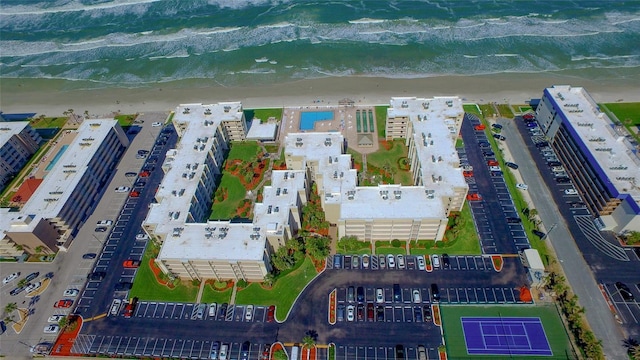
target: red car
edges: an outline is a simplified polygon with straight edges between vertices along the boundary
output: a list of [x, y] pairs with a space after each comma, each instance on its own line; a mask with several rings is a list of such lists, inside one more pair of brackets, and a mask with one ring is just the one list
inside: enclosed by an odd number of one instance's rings
[[490, 166], [499, 166], [499, 163], [495, 160], [489, 160], [488, 162], [487, 160], [487, 165]]
[[136, 198], [140, 196], [140, 193], [139, 192], [134, 190], [135, 191], [131, 191], [130, 193], [130, 197]]
[[54, 304], [54, 308], [69, 308], [72, 306], [73, 302], [73, 300], [67, 299], [62, 299], [60, 300]]
[[148, 171], [143, 171], [139, 173], [139, 177], [143, 178], [148, 177], [150, 176], [150, 172]]
[[267, 322], [272, 322], [274, 321], [275, 305], [272, 305], [268, 307], [267, 318]]
[[474, 176], [473, 171], [463, 171], [463, 176], [466, 177], [472, 177]]
[[467, 196], [467, 200], [472, 201], [477, 201], [482, 199], [482, 198], [479, 194], [475, 193], [471, 194], [468, 194]]
[[485, 129], [486, 128], [484, 124], [482, 124], [474, 126], [474, 129], [480, 131]]
[[123, 266], [126, 268], [138, 268], [140, 265], [140, 261], [134, 260], [126, 260], [123, 262]]
[[523, 119], [528, 120], [532, 120], [534, 119], [534, 115], [533, 115], [529, 113], [524, 115], [523, 114]]

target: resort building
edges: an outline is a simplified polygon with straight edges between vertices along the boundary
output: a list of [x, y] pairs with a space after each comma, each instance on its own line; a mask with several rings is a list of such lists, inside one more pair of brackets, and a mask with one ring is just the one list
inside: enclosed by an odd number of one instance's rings
[[15, 122], [0, 122], [0, 189], [4, 188], [8, 181], [19, 172], [38, 149], [42, 139], [38, 133], [30, 126], [28, 121], [17, 121]]
[[60, 247], [64, 249], [65, 243], [71, 240], [79, 228], [91, 213], [105, 190], [104, 187], [129, 143], [128, 139], [116, 120], [110, 119], [84, 121], [78, 130], [71, 131], [64, 136], [74, 136], [72, 143], [54, 158], [50, 164], [51, 168], [41, 184], [19, 212], [8, 212], [9, 219], [2, 230], [13, 243], [20, 245], [29, 253], [36, 253], [36, 248], [41, 247], [46, 251], [56, 252]]
[[583, 87], [555, 86], [544, 90], [542, 98], [536, 110], [537, 119], [543, 131], [554, 149], [577, 190], [592, 214], [597, 217], [596, 222], [600, 228], [620, 233], [627, 231], [640, 231], [640, 159], [638, 155], [638, 146], [626, 132], [622, 126], [614, 124], [608, 116], [600, 110], [599, 106]]

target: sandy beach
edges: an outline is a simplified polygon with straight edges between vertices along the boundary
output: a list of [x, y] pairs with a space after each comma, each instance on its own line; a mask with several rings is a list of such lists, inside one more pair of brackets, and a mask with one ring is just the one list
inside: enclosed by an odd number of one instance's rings
[[274, 85], [257, 85], [253, 87], [223, 87], [208, 79], [178, 81], [158, 84], [152, 87], [134, 88], [111, 88], [91, 89], [81, 82], [39, 79], [2, 79], [0, 86], [0, 109], [6, 113], [33, 112], [50, 116], [58, 116], [68, 109], [73, 109], [77, 113], [88, 111], [93, 118], [105, 116], [115, 113], [132, 113], [150, 111], [168, 111], [183, 103], [214, 103], [226, 101], [242, 101], [245, 108], [253, 108], [312, 105], [320, 103], [324, 105], [336, 104], [340, 99], [349, 98], [360, 104], [388, 104], [390, 98], [396, 96], [411, 96], [426, 97], [456, 95], [468, 102], [486, 103], [490, 102], [522, 104], [532, 98], [539, 98], [544, 88], [556, 84], [566, 84], [585, 87], [598, 102], [640, 101], [640, 79], [634, 78], [591, 81], [582, 76], [573, 76], [544, 73], [540, 74], [505, 74], [474, 76], [451, 76], [414, 79], [394, 79], [367, 77], [337, 77], [298, 81]]

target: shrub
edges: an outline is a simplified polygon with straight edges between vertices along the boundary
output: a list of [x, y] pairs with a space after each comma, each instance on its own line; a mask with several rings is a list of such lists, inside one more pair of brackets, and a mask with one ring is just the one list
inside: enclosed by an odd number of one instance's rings
[[401, 247], [402, 243], [400, 240], [396, 239], [395, 239], [391, 241], [391, 245], [396, 248], [397, 248]]

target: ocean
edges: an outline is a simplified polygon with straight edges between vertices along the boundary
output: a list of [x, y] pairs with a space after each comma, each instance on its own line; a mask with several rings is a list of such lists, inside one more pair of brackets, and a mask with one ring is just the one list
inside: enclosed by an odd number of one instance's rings
[[455, 0], [394, 1], [362, 0], [356, 1], [254, 0], [4, 0], [0, 6], [0, 77], [8, 79], [59, 79], [85, 82], [96, 88], [117, 86], [134, 88], [178, 80], [210, 79], [225, 87], [284, 83], [301, 79], [350, 76], [370, 76], [393, 78], [416, 78], [446, 75], [470, 75], [525, 72], [588, 73], [590, 79], [615, 79], [640, 74], [640, 1], [551, 1], [545, 0], [513, 1]]

